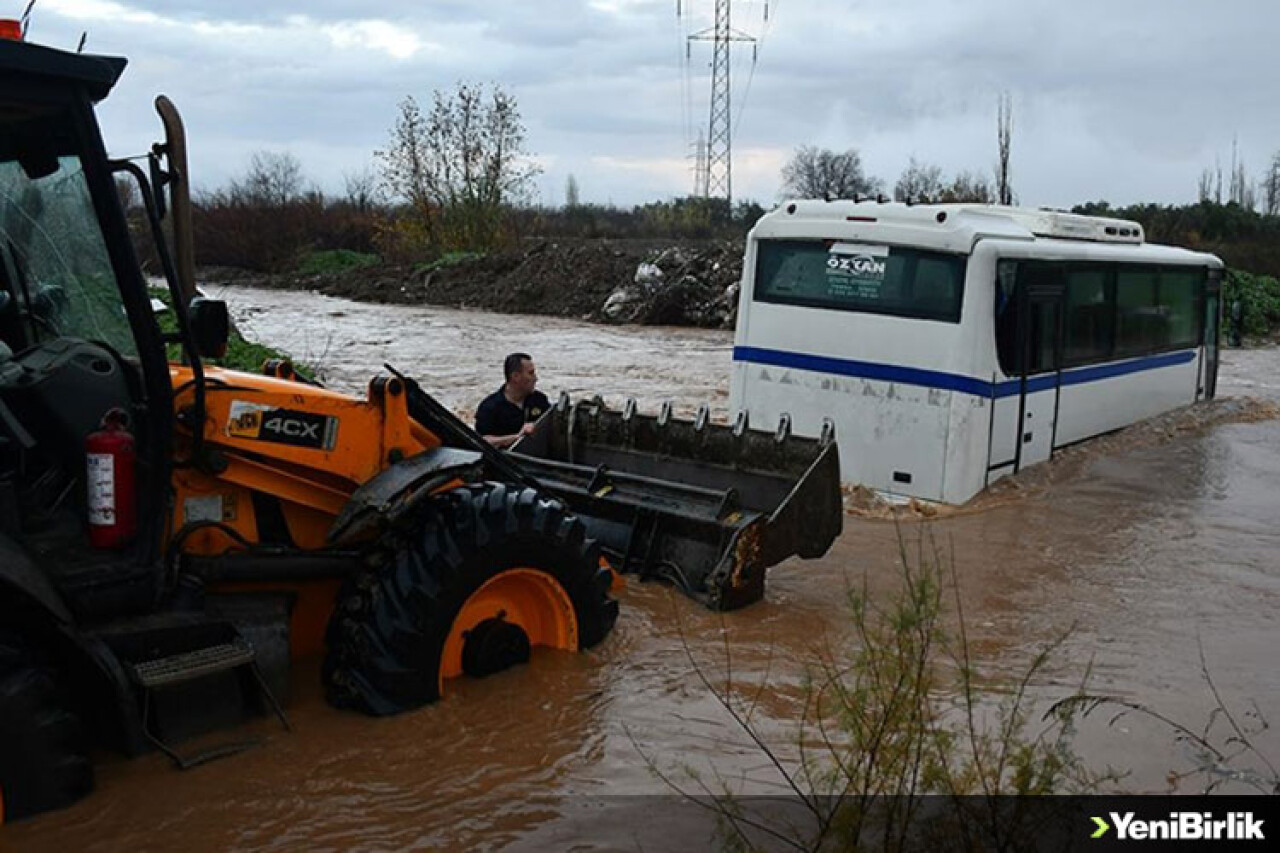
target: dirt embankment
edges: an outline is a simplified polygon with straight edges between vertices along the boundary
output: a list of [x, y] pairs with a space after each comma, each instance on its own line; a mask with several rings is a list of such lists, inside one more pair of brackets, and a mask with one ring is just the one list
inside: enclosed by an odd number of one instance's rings
[[743, 248], [742, 241], [665, 242], [649, 240], [579, 240], [532, 242], [521, 251], [493, 253], [451, 265], [434, 267], [376, 266], [331, 273], [266, 275], [222, 268], [201, 270], [201, 282], [213, 286], [225, 284], [312, 291], [356, 300], [396, 304], [428, 304], [503, 312], [571, 317], [599, 322], [732, 328], [735, 318]]

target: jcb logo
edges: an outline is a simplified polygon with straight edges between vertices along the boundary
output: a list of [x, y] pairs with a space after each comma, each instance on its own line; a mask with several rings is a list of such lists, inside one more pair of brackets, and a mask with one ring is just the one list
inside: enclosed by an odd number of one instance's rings
[[255, 437], [259, 434], [261, 427], [261, 411], [243, 411], [232, 417], [229, 424], [229, 434], [233, 436], [246, 437]]
[[336, 443], [338, 427], [338, 419], [332, 416], [297, 410], [274, 408], [250, 401], [233, 400], [228, 415], [227, 435], [242, 439], [332, 451]]
[[320, 440], [319, 429], [319, 423], [315, 422], [308, 423], [294, 419], [276, 416], [269, 419], [261, 425], [263, 430], [272, 432], [277, 435], [303, 439]]

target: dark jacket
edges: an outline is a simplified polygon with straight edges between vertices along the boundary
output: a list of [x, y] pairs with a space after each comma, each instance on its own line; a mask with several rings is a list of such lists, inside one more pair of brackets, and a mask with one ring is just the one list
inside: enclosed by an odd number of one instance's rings
[[475, 426], [476, 432], [483, 436], [504, 436], [517, 434], [525, 423], [534, 422], [550, 407], [549, 399], [542, 393], [535, 390], [524, 400], [523, 406], [516, 406], [505, 397], [504, 388], [500, 387], [497, 391], [485, 398], [477, 409]]

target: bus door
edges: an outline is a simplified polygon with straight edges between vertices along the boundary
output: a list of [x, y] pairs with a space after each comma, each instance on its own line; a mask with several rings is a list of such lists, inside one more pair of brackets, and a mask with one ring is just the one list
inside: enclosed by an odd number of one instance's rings
[[1204, 305], [1205, 306], [1203, 344], [1203, 366], [1200, 386], [1198, 389], [1197, 400], [1202, 394], [1205, 399], [1214, 399], [1216, 392], [1216, 385], [1219, 363], [1219, 344], [1221, 308], [1221, 289], [1222, 269], [1210, 269], [1206, 285]]
[[1034, 262], [1020, 265], [1017, 290], [1018, 306], [1019, 432], [1015, 454], [1014, 471], [1050, 458], [1056, 437], [1056, 425], [1060, 395], [1065, 282], [1061, 266]]

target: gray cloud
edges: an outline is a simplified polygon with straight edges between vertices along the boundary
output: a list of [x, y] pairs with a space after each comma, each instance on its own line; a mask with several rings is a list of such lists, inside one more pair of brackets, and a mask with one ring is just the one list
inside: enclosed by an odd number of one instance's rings
[[[842, 0], [771, 0], [767, 26], [760, 1], [735, 3], [735, 26], [759, 37], [759, 61], [752, 72], [749, 46], [734, 47], [735, 187], [739, 195], [773, 201], [781, 163], [798, 144], [859, 148], [869, 169], [892, 183], [911, 156], [955, 170], [989, 171], [995, 155], [995, 102], [1001, 90], [1014, 96], [1014, 185], [1024, 203], [1063, 205], [1088, 199], [1190, 201], [1200, 170], [1230, 156], [1233, 135], [1254, 174], [1280, 145], [1280, 112], [1273, 107], [1276, 75], [1268, 58], [1280, 26], [1280, 5], [1266, 0], [1225, 0], [1219, 3], [1079, 0], [1070, 4], [1006, 0], [905, 0], [897, 4]], [[103, 109], [103, 122], [116, 153], [143, 150], [155, 134], [149, 100], [160, 90], [175, 98], [191, 126], [193, 164], [200, 184], [213, 187], [239, 172], [254, 149], [292, 150], [322, 188], [340, 190], [342, 174], [364, 167], [387, 136], [399, 99], [411, 93], [423, 101], [460, 80], [498, 83], [517, 95], [528, 129], [528, 146], [546, 166], [540, 196], [559, 204], [567, 174], [576, 175], [585, 200], [630, 204], [686, 193], [692, 185], [690, 147], [706, 120], [708, 44], [693, 45], [686, 66], [683, 35], [708, 24], [713, 0], [681, 0], [686, 18], [677, 23], [672, 0], [574, 0], [388, 3], [309, 2], [40, 0], [32, 33], [42, 42], [71, 48], [86, 29], [91, 51], [129, 55], [132, 67]], [[0, 13], [18, 14], [26, 2], [2, 0]]]

